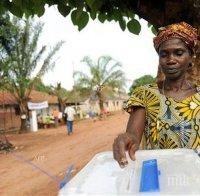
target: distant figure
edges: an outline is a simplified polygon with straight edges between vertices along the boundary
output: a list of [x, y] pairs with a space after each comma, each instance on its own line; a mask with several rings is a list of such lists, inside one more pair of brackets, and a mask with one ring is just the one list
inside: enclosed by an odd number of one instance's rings
[[83, 113], [80, 107], [77, 107], [77, 113], [80, 119], [83, 119]]
[[88, 114], [89, 116], [93, 121], [94, 123], [96, 120], [96, 113], [92, 110], [90, 110]]
[[55, 108], [54, 107], [52, 114], [52, 115], [54, 119], [55, 126], [57, 129], [58, 125], [59, 115], [60, 112]]
[[73, 126], [74, 116], [76, 113], [74, 109], [71, 105], [70, 105], [66, 107], [64, 112], [65, 114], [66, 119], [67, 123], [68, 136], [69, 135], [73, 133]]

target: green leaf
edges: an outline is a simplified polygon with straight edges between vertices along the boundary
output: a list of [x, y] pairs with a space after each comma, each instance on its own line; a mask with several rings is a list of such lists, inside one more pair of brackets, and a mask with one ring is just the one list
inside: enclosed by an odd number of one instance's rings
[[75, 11], [72, 11], [71, 15], [71, 19], [74, 25], [77, 25], [77, 16], [78, 10], [73, 10]]
[[134, 34], [139, 35], [139, 34], [141, 30], [141, 26], [139, 22], [135, 19], [130, 20], [127, 24], [127, 27], [130, 32]]
[[14, 15], [21, 18], [23, 16], [23, 12], [22, 12], [21, 8], [12, 3], [11, 2], [9, 9], [10, 12]]
[[45, 5], [46, 1], [47, 0], [36, 0], [38, 1], [32, 0], [28, 0], [26, 4], [32, 5], [30, 4], [39, 5]]
[[37, 8], [37, 13], [38, 17], [40, 17], [44, 14], [45, 10], [44, 5], [41, 5], [41, 6]]
[[84, 1], [82, 0], [74, 0], [75, 3], [77, 8], [80, 9], [81, 7], [81, 10], [84, 6]]
[[36, 1], [29, 1], [25, 3], [25, 8], [24, 10], [25, 16], [28, 20], [28, 17], [35, 15], [33, 14], [38, 14], [38, 16], [39, 16], [43, 15], [45, 10], [44, 7], [45, 6], [44, 2], [43, 2], [40, 0]]
[[122, 17], [120, 10], [116, 9], [114, 9], [113, 12], [113, 18], [115, 21], [119, 21], [123, 18]]
[[89, 14], [88, 16], [87, 12], [80, 10], [74, 10], [71, 15], [71, 19], [73, 23], [73, 24], [78, 26], [78, 30], [81, 31], [87, 24], [89, 20]]
[[103, 4], [103, 0], [86, 0], [86, 2], [91, 9], [96, 11], [100, 9]]
[[4, 14], [6, 10], [4, 6], [3, 5], [2, 6], [0, 2], [0, 15], [3, 15]]
[[133, 18], [135, 17], [135, 15], [133, 11], [128, 11], [127, 14], [128, 17]]
[[122, 18], [123, 19], [119, 20], [119, 23], [120, 27], [122, 30], [123, 32], [126, 28], [126, 21]]
[[90, 17], [94, 20], [96, 19], [96, 11], [93, 11], [93, 9], [90, 13]]
[[150, 28], [152, 25], [152, 24], [148, 22], [147, 26]]
[[107, 16], [107, 21], [110, 21], [108, 22], [112, 21], [113, 17], [112, 13], [110, 12], [108, 12], [106, 16]]
[[14, 5], [20, 7], [18, 6], [22, 5], [23, 1], [22, 3], [22, 0], [12, 0], [12, 2]]
[[7, 12], [7, 10], [9, 7], [10, 2], [9, 2], [5, 0], [1, 0], [0, 3], [0, 14], [3, 14], [6, 10]]
[[105, 13], [99, 13], [98, 18], [101, 23], [104, 23], [107, 17]]
[[62, 4], [58, 4], [58, 8], [57, 6], [59, 12], [65, 17], [70, 13], [71, 9], [71, 7], [67, 6], [66, 5], [61, 3]]
[[88, 13], [83, 11], [82, 13], [78, 18], [78, 30], [81, 31], [87, 24], [89, 20], [89, 15], [87, 14]]
[[54, 5], [55, 4], [57, 3], [53, 0], [46, 0], [46, 3], [50, 6]]
[[73, 0], [68, 0], [68, 4], [71, 8], [75, 8], [76, 6], [76, 2]]
[[158, 32], [156, 28], [153, 26], [152, 25], [151, 30], [154, 35], [157, 35], [157, 31]]
[[91, 9], [93, 8], [93, 3], [94, 5], [95, 0], [86, 0], [86, 2]]

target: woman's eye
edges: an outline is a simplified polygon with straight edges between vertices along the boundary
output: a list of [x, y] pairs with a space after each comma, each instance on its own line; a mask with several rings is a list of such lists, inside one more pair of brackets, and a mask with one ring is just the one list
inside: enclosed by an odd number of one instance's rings
[[184, 52], [182, 50], [178, 50], [177, 52], [176, 50], [176, 55], [181, 56]]
[[166, 52], [162, 52], [158, 55], [162, 58], [163, 58], [167, 56], [167, 53]]

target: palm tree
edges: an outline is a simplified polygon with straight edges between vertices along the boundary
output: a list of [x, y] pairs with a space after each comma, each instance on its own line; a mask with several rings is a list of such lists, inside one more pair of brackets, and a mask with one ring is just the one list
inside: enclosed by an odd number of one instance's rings
[[80, 71], [76, 71], [74, 74], [75, 82], [75, 86], [81, 87], [82, 89], [86, 89], [90, 94], [90, 96], [93, 92], [94, 94], [98, 98], [99, 102], [100, 111], [103, 111], [104, 95], [110, 93], [114, 93], [115, 89], [122, 89], [125, 84], [125, 80], [124, 73], [121, 69], [121, 64], [113, 59], [109, 56], [103, 56], [99, 57], [97, 63], [94, 63], [90, 57], [87, 56], [83, 58], [82, 62], [86, 63], [86, 64], [89, 68], [89, 74]]
[[57, 83], [57, 85], [55, 86], [51, 86], [51, 91], [50, 89], [49, 94], [51, 94], [57, 97], [59, 105], [59, 111], [64, 112], [65, 104], [68, 99], [70, 95], [70, 92], [66, 90], [66, 89], [61, 86], [61, 83]]
[[[54, 67], [55, 63], [52, 59], [53, 57], [60, 48], [64, 42], [59, 42], [45, 55], [47, 48], [46, 46], [41, 47], [38, 51], [38, 43], [39, 37], [42, 31], [43, 24], [39, 23], [34, 24], [31, 20], [25, 20], [27, 21], [20, 20], [14, 17], [12, 21], [13, 26], [17, 29], [16, 34], [13, 38], [14, 46], [4, 62], [5, 66], [3, 82], [3, 87], [13, 95], [17, 101], [19, 105], [20, 109], [20, 116], [28, 116], [28, 112], [27, 103], [29, 99], [30, 94], [37, 80], [41, 78], [48, 70]], [[21, 130], [25, 130], [25, 126], [26, 120], [21, 118]]]

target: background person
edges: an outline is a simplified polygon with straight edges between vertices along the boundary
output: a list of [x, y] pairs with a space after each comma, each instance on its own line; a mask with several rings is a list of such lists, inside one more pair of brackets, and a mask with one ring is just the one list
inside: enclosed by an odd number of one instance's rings
[[66, 107], [64, 112], [66, 117], [67, 128], [68, 134], [69, 135], [73, 133], [73, 126], [74, 116], [76, 113], [74, 109], [71, 104], [70, 105]]
[[60, 112], [55, 108], [54, 107], [52, 114], [52, 115], [54, 119], [55, 126], [57, 129], [58, 125]]

